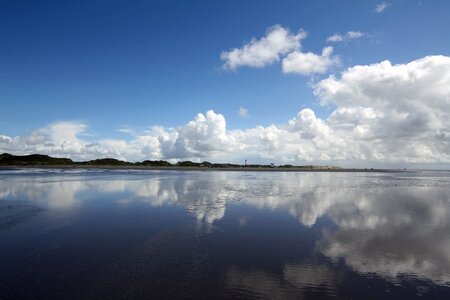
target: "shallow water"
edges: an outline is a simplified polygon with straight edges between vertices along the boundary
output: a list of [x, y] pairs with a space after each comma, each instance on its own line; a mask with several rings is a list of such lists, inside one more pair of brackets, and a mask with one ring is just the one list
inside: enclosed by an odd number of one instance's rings
[[227, 172], [115, 170], [27, 170], [0, 170], [0, 299], [103, 299], [214, 298], [401, 299], [450, 299], [450, 172], [361, 173]]

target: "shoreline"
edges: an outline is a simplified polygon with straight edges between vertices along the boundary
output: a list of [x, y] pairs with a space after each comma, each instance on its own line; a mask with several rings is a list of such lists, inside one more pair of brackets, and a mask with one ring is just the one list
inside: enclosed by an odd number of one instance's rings
[[253, 172], [332, 172], [379, 173], [408, 172], [406, 169], [383, 169], [363, 168], [365, 169], [357, 168], [317, 168], [313, 169], [305, 168], [298, 168], [294, 167], [290, 168], [270, 167], [231, 167], [225, 168], [193, 167], [167, 166], [162, 167], [148, 166], [113, 166], [104, 165], [94, 166], [54, 165], [5, 165], [0, 166], [0, 170], [32, 169], [85, 169], [126, 170], [148, 170], [171, 171], [204, 171], [208, 172], [219, 171]]

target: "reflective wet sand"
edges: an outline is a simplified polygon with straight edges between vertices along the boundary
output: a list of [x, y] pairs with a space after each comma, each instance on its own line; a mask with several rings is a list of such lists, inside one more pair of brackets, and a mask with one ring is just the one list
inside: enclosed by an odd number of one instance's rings
[[0, 299], [32, 299], [47, 298], [70, 299], [93, 298], [128, 299], [183, 298], [304, 298], [312, 299], [336, 298], [393, 299], [450, 299], [450, 172], [363, 173], [221, 172], [120, 170], [0, 170]]

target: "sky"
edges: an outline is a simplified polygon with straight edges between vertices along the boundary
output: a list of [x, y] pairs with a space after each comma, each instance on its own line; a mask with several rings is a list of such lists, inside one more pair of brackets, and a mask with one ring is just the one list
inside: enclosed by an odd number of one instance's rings
[[340, 1], [328, 0], [308, 1], [48, 1], [0, 1], [0, 153], [24, 154], [39, 153], [81, 160], [110, 157], [131, 161], [148, 159], [183, 160], [243, 163], [244, 159], [256, 163], [337, 165], [347, 167], [415, 167], [450, 168], [450, 156], [450, 2], [442, 0]]

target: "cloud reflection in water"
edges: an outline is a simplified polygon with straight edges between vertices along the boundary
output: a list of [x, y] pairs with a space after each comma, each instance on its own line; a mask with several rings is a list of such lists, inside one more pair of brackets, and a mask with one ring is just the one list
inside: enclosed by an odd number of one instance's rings
[[[203, 224], [210, 225], [225, 217], [227, 208], [231, 205], [245, 205], [260, 209], [287, 211], [306, 227], [313, 227], [321, 217], [326, 219], [336, 226], [324, 226], [322, 236], [316, 243], [317, 250], [334, 261], [341, 259], [354, 270], [361, 273], [376, 273], [394, 282], [399, 281], [401, 276], [415, 276], [445, 285], [450, 283], [450, 178], [447, 173], [375, 174], [347, 173], [265, 173], [221, 172], [138, 172], [127, 174], [118, 172], [108, 176], [99, 176], [92, 174], [75, 174], [68, 176], [43, 176], [33, 177], [11, 176], [0, 185], [0, 198], [9, 200], [20, 199], [30, 200], [50, 209], [69, 209], [101, 194], [121, 195], [114, 198], [118, 205], [126, 205], [133, 202], [144, 202], [154, 207], [173, 205], [184, 208]], [[307, 280], [315, 280], [310, 274], [317, 273], [328, 273], [326, 269], [303, 274], [305, 269], [287, 262], [282, 275], [295, 286], [296, 282], [303, 286]], [[244, 285], [248, 279], [246, 273], [236, 267], [230, 271], [229, 278], [238, 285]], [[240, 227], [245, 226], [252, 221], [242, 216], [238, 221]], [[328, 279], [324, 282], [315, 282], [315, 284], [331, 284], [333, 275], [319, 277]], [[258, 276], [271, 277], [262, 271]]]

